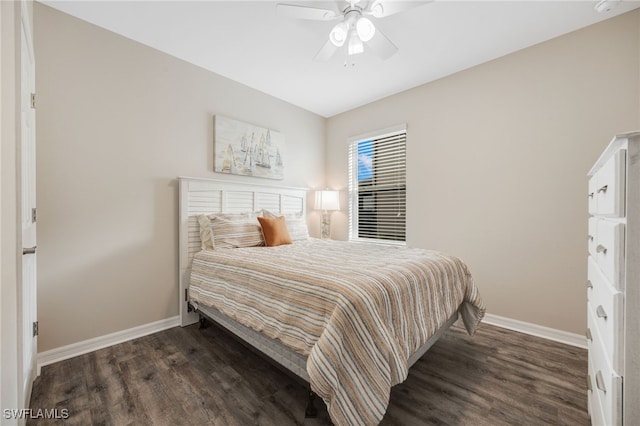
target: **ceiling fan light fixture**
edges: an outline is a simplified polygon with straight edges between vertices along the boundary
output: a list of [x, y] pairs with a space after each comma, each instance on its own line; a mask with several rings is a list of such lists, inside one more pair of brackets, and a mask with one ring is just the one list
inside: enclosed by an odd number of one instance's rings
[[374, 35], [376, 30], [374, 25], [368, 18], [364, 17], [360, 17], [356, 23], [356, 29], [358, 36], [363, 42], [367, 42], [371, 40]]
[[384, 14], [384, 6], [378, 1], [376, 1], [371, 7], [370, 11], [373, 16], [377, 18], [381, 18]]
[[364, 46], [363, 42], [357, 34], [356, 30], [351, 30], [348, 43], [348, 55], [354, 55], [359, 54], [364, 52]]
[[329, 39], [335, 46], [339, 47], [343, 46], [346, 40], [347, 36], [348, 28], [346, 22], [340, 22], [334, 26], [329, 35]]
[[[375, 25], [375, 18], [383, 18], [416, 6], [425, 2], [425, 0], [417, 1], [381, 0], [335, 0], [333, 7], [328, 7], [279, 3], [277, 5], [278, 12], [287, 16], [302, 19], [322, 21], [335, 20], [334, 25], [329, 32], [323, 46], [313, 59], [320, 61], [327, 61], [344, 47], [349, 56], [364, 53], [366, 44], [367, 53], [371, 52], [383, 60], [390, 58], [398, 51], [398, 47]], [[624, 0], [593, 0], [598, 1], [612, 2]], [[306, 2], [306, 0], [297, 0], [301, 2]]]

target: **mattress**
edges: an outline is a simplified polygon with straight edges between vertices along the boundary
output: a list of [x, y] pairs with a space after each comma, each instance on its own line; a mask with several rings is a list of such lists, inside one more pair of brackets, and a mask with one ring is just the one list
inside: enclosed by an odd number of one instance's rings
[[456, 312], [460, 312], [468, 332], [473, 333], [484, 313], [484, 306], [467, 267], [459, 258], [434, 251], [390, 246], [310, 239], [289, 245], [201, 251], [194, 256], [190, 280], [189, 297], [193, 303], [212, 307], [239, 323], [281, 343], [307, 359], [306, 369], [311, 387], [326, 402], [329, 414], [336, 425], [369, 425], [379, 423], [386, 411], [392, 386], [403, 381], [407, 376], [410, 359]]

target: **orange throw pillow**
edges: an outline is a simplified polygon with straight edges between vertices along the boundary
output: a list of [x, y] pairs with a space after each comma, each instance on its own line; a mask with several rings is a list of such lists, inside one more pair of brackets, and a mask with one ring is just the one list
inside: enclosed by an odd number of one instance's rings
[[287, 244], [291, 244], [292, 242], [290, 235], [287, 228], [284, 216], [281, 216], [276, 218], [271, 218], [259, 217], [257, 218], [261, 226], [266, 246], [277, 246]]

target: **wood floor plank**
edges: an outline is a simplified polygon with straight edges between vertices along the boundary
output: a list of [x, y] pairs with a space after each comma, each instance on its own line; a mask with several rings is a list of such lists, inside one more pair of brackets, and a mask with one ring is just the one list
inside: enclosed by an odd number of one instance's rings
[[[64, 425], [202, 425], [325, 426], [331, 424], [325, 405], [318, 399], [319, 416], [315, 419], [304, 419], [308, 388], [289, 374], [285, 373], [213, 324], [202, 331], [197, 326], [177, 327], [44, 367], [33, 388], [30, 408], [68, 408], [72, 417]], [[489, 325], [482, 324], [474, 336], [468, 336], [461, 325], [456, 324], [412, 367], [407, 380], [393, 388], [388, 409], [381, 426], [442, 425], [505, 426], [512, 425], [589, 425], [586, 398], [587, 351]], [[27, 425], [60, 424], [46, 419], [28, 420]]]

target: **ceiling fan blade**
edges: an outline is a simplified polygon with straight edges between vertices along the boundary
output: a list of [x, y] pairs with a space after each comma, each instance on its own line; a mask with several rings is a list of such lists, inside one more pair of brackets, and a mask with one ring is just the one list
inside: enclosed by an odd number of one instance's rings
[[378, 18], [383, 18], [398, 13], [432, 2], [433, 0], [408, 1], [386, 0], [373, 0], [366, 9], [365, 13], [370, 14]]
[[320, 20], [327, 21], [335, 19], [341, 15], [336, 10], [318, 8], [298, 5], [279, 3], [277, 6], [277, 12], [283, 16], [299, 19], [314, 20]]
[[329, 39], [316, 55], [313, 60], [324, 62], [329, 60], [336, 52], [339, 48], [333, 44]]
[[392, 56], [397, 52], [398, 48], [378, 29], [377, 29], [372, 39], [366, 42], [367, 46], [377, 55], [382, 59], [385, 60]]

